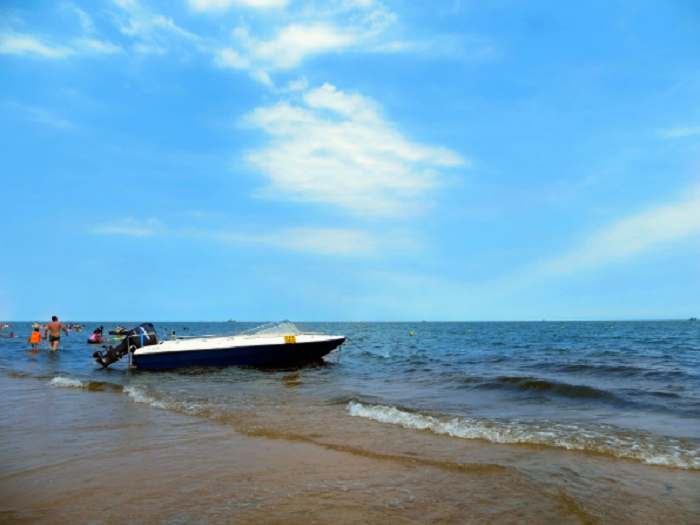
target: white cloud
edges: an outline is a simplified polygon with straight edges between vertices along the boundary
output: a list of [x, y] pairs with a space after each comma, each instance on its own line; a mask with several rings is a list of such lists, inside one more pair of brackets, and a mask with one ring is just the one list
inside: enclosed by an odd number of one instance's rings
[[286, 228], [276, 232], [258, 235], [240, 234], [226, 234], [217, 236], [220, 240], [240, 242], [267, 244], [287, 249], [321, 255], [337, 255], [341, 256], [356, 255], [367, 255], [375, 253], [382, 244], [377, 237], [368, 232], [359, 230], [324, 228]]
[[301, 18], [277, 30], [273, 38], [266, 40], [252, 37], [246, 28], [240, 27], [232, 32], [233, 44], [217, 51], [215, 62], [221, 67], [230, 67], [250, 70], [253, 77], [268, 83], [269, 73], [276, 70], [290, 69], [296, 67], [307, 57], [326, 53], [339, 52], [353, 48], [360, 48], [366, 51], [373, 51], [378, 47], [377, 38], [384, 30], [395, 22], [396, 16], [378, 2], [340, 0], [323, 6], [323, 9], [307, 8]]
[[290, 81], [287, 86], [285, 90], [292, 91], [303, 91], [307, 89], [309, 84], [305, 76], [299, 79], [294, 81]]
[[232, 67], [238, 69], [246, 69], [250, 67], [250, 60], [241, 56], [239, 53], [231, 49], [225, 49], [220, 51], [216, 61], [219, 66], [224, 67]]
[[89, 38], [84, 38], [73, 41], [72, 45], [68, 46], [51, 45], [43, 42], [35, 36], [27, 35], [22, 35], [15, 33], [5, 33], [0, 36], [0, 54], [32, 55], [44, 58], [55, 59], [63, 59], [71, 56], [85, 54], [107, 54], [122, 51], [121, 47], [108, 42], [103, 42]]
[[689, 136], [700, 135], [700, 127], [680, 127], [663, 131], [662, 134], [667, 138], [677, 138]]
[[74, 127], [72, 123], [57, 116], [50, 111], [42, 108], [26, 106], [15, 103], [9, 103], [14, 107], [19, 109], [22, 113], [24, 118], [27, 120], [43, 124], [59, 129], [68, 129]]
[[356, 44], [361, 35], [351, 29], [341, 28], [328, 24], [303, 25], [291, 24], [280, 31], [275, 39], [267, 42], [253, 42], [248, 45], [254, 57], [259, 60], [269, 63], [271, 67], [275, 69], [279, 68], [284, 69], [293, 67], [299, 64], [305, 56], [338, 50]]
[[376, 3], [376, 1], [374, 0], [343, 0], [343, 3], [348, 6], [354, 6], [366, 8], [370, 7]]
[[75, 40], [75, 45], [81, 52], [91, 54], [109, 54], [124, 51], [121, 47], [108, 42], [103, 42], [92, 39], [81, 39], [76, 41]]
[[254, 8], [264, 9], [269, 8], [284, 7], [288, 4], [289, 0], [189, 0], [189, 4], [195, 9], [203, 11], [208, 10], [222, 10], [227, 9], [233, 5], [241, 5]]
[[416, 43], [408, 41], [391, 41], [375, 46], [373, 50], [376, 52], [383, 52], [388, 53], [403, 52], [411, 50], [415, 50], [420, 45]]
[[92, 231], [97, 234], [104, 235], [122, 235], [138, 237], [151, 236], [162, 230], [162, 223], [156, 218], [151, 218], [145, 221], [139, 221], [132, 218], [127, 219], [107, 224], [97, 225]]
[[181, 37], [193, 40], [199, 40], [198, 36], [183, 29], [176, 25], [172, 18], [161, 15], [154, 15], [140, 9], [131, 13], [127, 23], [121, 25], [120, 30], [125, 34], [131, 36], [152, 36], [155, 32], [162, 31], [175, 34]]
[[[189, 44], [200, 45], [200, 37], [181, 28], [169, 17], [151, 12], [142, 6], [135, 0], [112, 0], [114, 4], [124, 11], [112, 13], [119, 28], [123, 34], [134, 38], [133, 49], [139, 53], [165, 54], [168, 48], [176, 42], [186, 40]], [[78, 16], [83, 32], [83, 36], [72, 40], [69, 44], [56, 45], [36, 36], [8, 31], [0, 34], [0, 54], [15, 54], [57, 59], [80, 55], [100, 55], [117, 53], [123, 51], [122, 47], [109, 42], [99, 40], [94, 37], [96, 30], [91, 17], [79, 8], [68, 4], [67, 6]], [[18, 19], [13, 23], [18, 24], [24, 23]]]
[[[249, 243], [264, 244], [291, 250], [319, 255], [336, 256], [375, 255], [382, 246], [389, 244], [398, 245], [406, 245], [407, 241], [401, 232], [397, 233], [389, 241], [382, 241], [375, 235], [366, 231], [351, 229], [300, 227], [291, 227], [263, 233], [227, 232], [190, 228], [170, 230], [157, 218], [151, 218], [143, 221], [131, 218], [98, 225], [91, 230], [96, 235], [120, 235], [136, 237], [148, 237], [168, 232], [171, 237], [195, 237], [209, 242], [226, 243]], [[187, 215], [199, 218], [216, 218], [219, 214], [194, 211]]]
[[362, 215], [401, 216], [428, 205], [422, 199], [424, 193], [441, 185], [435, 167], [451, 167], [467, 165], [467, 161], [451, 150], [409, 142], [394, 127], [379, 116], [377, 105], [373, 100], [358, 94], [347, 94], [326, 83], [320, 88], [307, 92], [304, 98], [307, 107], [293, 106], [286, 102], [270, 107], [258, 108], [245, 119], [248, 125], [262, 129], [273, 137], [270, 147], [248, 154], [247, 160], [272, 181], [271, 192], [294, 200], [335, 204]]
[[[308, 89], [309, 84], [307, 79], [304, 75], [298, 79], [289, 81], [286, 86], [278, 88], [274, 88], [273, 91], [278, 94], [298, 92], [302, 92]], [[270, 85], [272, 85], [271, 82], [270, 80]]]
[[133, 46], [134, 51], [138, 53], [145, 54], [154, 54], [163, 55], [167, 53], [165, 49], [156, 45], [151, 45], [139, 43], [135, 43]]
[[94, 31], [94, 24], [90, 16], [85, 12], [79, 8], [75, 6], [72, 7], [78, 17], [82, 28], [85, 33], [90, 33]]
[[338, 113], [343, 116], [347, 117], [351, 117], [357, 120], [371, 120], [377, 118], [378, 105], [372, 100], [359, 94], [346, 94], [327, 83], [320, 88], [310, 91], [305, 95], [304, 99], [308, 106], [318, 109], [328, 109]]
[[214, 62], [221, 67], [232, 67], [238, 69], [251, 69], [253, 77], [269, 85], [269, 72], [273, 70], [295, 68], [306, 56], [336, 51], [358, 44], [362, 35], [350, 29], [337, 27], [329, 24], [301, 25], [292, 24], [280, 30], [273, 40], [267, 41], [258, 41], [250, 37], [247, 31], [240, 28], [233, 32], [240, 45], [240, 49], [226, 48], [219, 51]]
[[193, 45], [202, 41], [199, 36], [184, 29], [177, 25], [171, 17], [153, 13], [139, 4], [136, 0], [112, 0], [124, 12], [115, 16], [116, 22], [123, 34], [138, 40], [133, 47], [138, 53], [165, 54], [169, 48], [183, 41]]
[[0, 37], [0, 54], [36, 55], [44, 58], [59, 59], [65, 58], [75, 53], [73, 49], [63, 46], [53, 46], [42, 42], [38, 39], [32, 36], [15, 34], [2, 34]]
[[496, 45], [488, 38], [477, 35], [438, 35], [426, 40], [389, 40], [380, 42], [370, 49], [374, 52], [391, 53], [403, 53], [407, 52], [425, 54], [435, 57], [439, 57], [462, 61], [486, 61], [495, 59], [498, 55]]
[[123, 9], [130, 10], [137, 9], [139, 6], [137, 1], [135, 0], [112, 0], [113, 2], [114, 3]]
[[[214, 34], [199, 35], [182, 28], [169, 16], [151, 11], [147, 5], [136, 0], [111, 0], [115, 8], [107, 11], [122, 34], [133, 39], [123, 47], [141, 54], [164, 54], [176, 50], [189, 57], [194, 53], [208, 53], [219, 67], [247, 70], [254, 79], [274, 88], [270, 75], [275, 71], [298, 67], [307, 58], [321, 54], [343, 52], [351, 49], [368, 53], [392, 51], [419, 50], [426, 45], [402, 41], [391, 41], [392, 33], [385, 30], [395, 25], [397, 16], [379, 0], [329, 0], [322, 2], [308, 2], [289, 12], [281, 10], [263, 24], [262, 35], [251, 36], [243, 26], [234, 30], [229, 41], [223, 42]], [[52, 43], [42, 37], [17, 34], [11, 31], [0, 34], [0, 54], [16, 54], [57, 59], [80, 54], [107, 54], [122, 51], [121, 47], [97, 38], [98, 31], [92, 18], [88, 13], [69, 2], [63, 6], [77, 17], [82, 28], [82, 35], [63, 45]], [[223, 9], [236, 5], [262, 9], [287, 6], [289, 0], [190, 0], [191, 7], [198, 10]], [[282, 92], [302, 88], [290, 85], [276, 90]], [[12, 24], [23, 24], [22, 20], [16, 19]]]
[[637, 254], [671, 241], [700, 235], [700, 187], [694, 189], [689, 197], [675, 202], [655, 206], [638, 214], [618, 221], [589, 238], [578, 248], [566, 255], [547, 264], [545, 270], [554, 273], [570, 273], [630, 258]]

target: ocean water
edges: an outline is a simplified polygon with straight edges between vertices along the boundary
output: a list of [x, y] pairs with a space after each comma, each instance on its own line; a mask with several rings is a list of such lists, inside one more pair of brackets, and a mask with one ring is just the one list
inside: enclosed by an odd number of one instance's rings
[[[51, 353], [43, 340], [39, 352], [29, 352], [26, 342], [31, 330], [29, 323], [13, 323], [13, 331], [21, 337], [8, 340], [6, 328], [0, 339], [0, 374], [19, 380], [40, 380], [50, 387], [85, 392], [109, 392], [121, 400], [222, 423], [249, 435], [341, 441], [370, 420], [377, 435], [390, 429], [393, 436], [428, 432], [439, 450], [442, 443], [471, 443], [516, 444], [543, 449], [578, 452], [685, 471], [700, 471], [700, 322], [676, 321], [606, 322], [410, 323], [296, 323], [299, 328], [347, 336], [350, 341], [321, 361], [302, 365], [273, 368], [240, 367], [220, 368], [194, 368], [156, 372], [128, 371], [125, 359], [106, 370], [95, 364], [90, 355], [98, 348], [85, 342], [98, 323], [111, 331], [116, 324], [131, 327], [138, 323], [120, 322], [81, 322], [87, 329], [62, 338], [59, 352]], [[259, 323], [156, 323], [159, 333], [166, 337], [165, 326], [190, 335], [238, 333]]]

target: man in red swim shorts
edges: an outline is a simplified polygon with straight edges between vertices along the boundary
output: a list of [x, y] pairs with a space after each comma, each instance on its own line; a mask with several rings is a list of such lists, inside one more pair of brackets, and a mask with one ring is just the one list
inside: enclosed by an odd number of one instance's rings
[[60, 340], [60, 333], [62, 329], [68, 337], [68, 332], [62, 323], [58, 321], [57, 315], [52, 317], [52, 322], [47, 325], [45, 331], [44, 335], [44, 339], [46, 339], [47, 332], [51, 331], [50, 332], [49, 341], [51, 345], [53, 351], [57, 351]]

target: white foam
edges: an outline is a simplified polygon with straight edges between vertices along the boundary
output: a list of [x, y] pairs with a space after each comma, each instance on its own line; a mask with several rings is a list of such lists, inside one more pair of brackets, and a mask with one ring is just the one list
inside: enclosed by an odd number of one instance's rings
[[160, 401], [155, 399], [151, 397], [146, 394], [140, 389], [137, 387], [129, 386], [124, 388], [124, 392], [126, 392], [135, 402], [149, 405], [154, 407], [167, 410], [173, 408], [171, 404]]
[[82, 388], [88, 386], [87, 383], [81, 382], [81, 381], [65, 377], [56, 377], [50, 381], [47, 385], [52, 386], [64, 387], [75, 388]]
[[645, 463], [687, 469], [700, 469], [700, 448], [692, 444], [678, 440], [627, 431], [609, 426], [587, 427], [543, 421], [495, 420], [472, 418], [443, 418], [405, 411], [392, 407], [377, 405], [365, 405], [351, 401], [347, 407], [351, 416], [368, 418], [379, 422], [399, 425], [408, 429], [429, 430], [437, 434], [469, 439], [480, 439], [495, 443], [523, 443], [544, 445], [575, 450], [589, 450], [637, 460]]
[[173, 411], [195, 416], [204, 416], [208, 412], [207, 407], [198, 403], [190, 402], [162, 401], [146, 393], [143, 388], [134, 386], [126, 386], [123, 390], [134, 402], [148, 405], [155, 408]]

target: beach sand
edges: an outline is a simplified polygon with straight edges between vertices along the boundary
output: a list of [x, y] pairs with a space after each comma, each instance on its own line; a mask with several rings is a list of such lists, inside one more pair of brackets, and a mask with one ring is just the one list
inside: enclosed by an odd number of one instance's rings
[[0, 523], [105, 524], [333, 523], [338, 524], [382, 523], [579, 524], [612, 523], [621, 524], [700, 523], [700, 472], [643, 465], [634, 461], [544, 447], [501, 445], [435, 435], [347, 416], [344, 408], [332, 408], [316, 418], [307, 413], [260, 414], [255, 418], [224, 421], [191, 416], [138, 403], [124, 393], [110, 388], [62, 388], [48, 385], [47, 379], [0, 377], [0, 394], [4, 398], [0, 430]]

